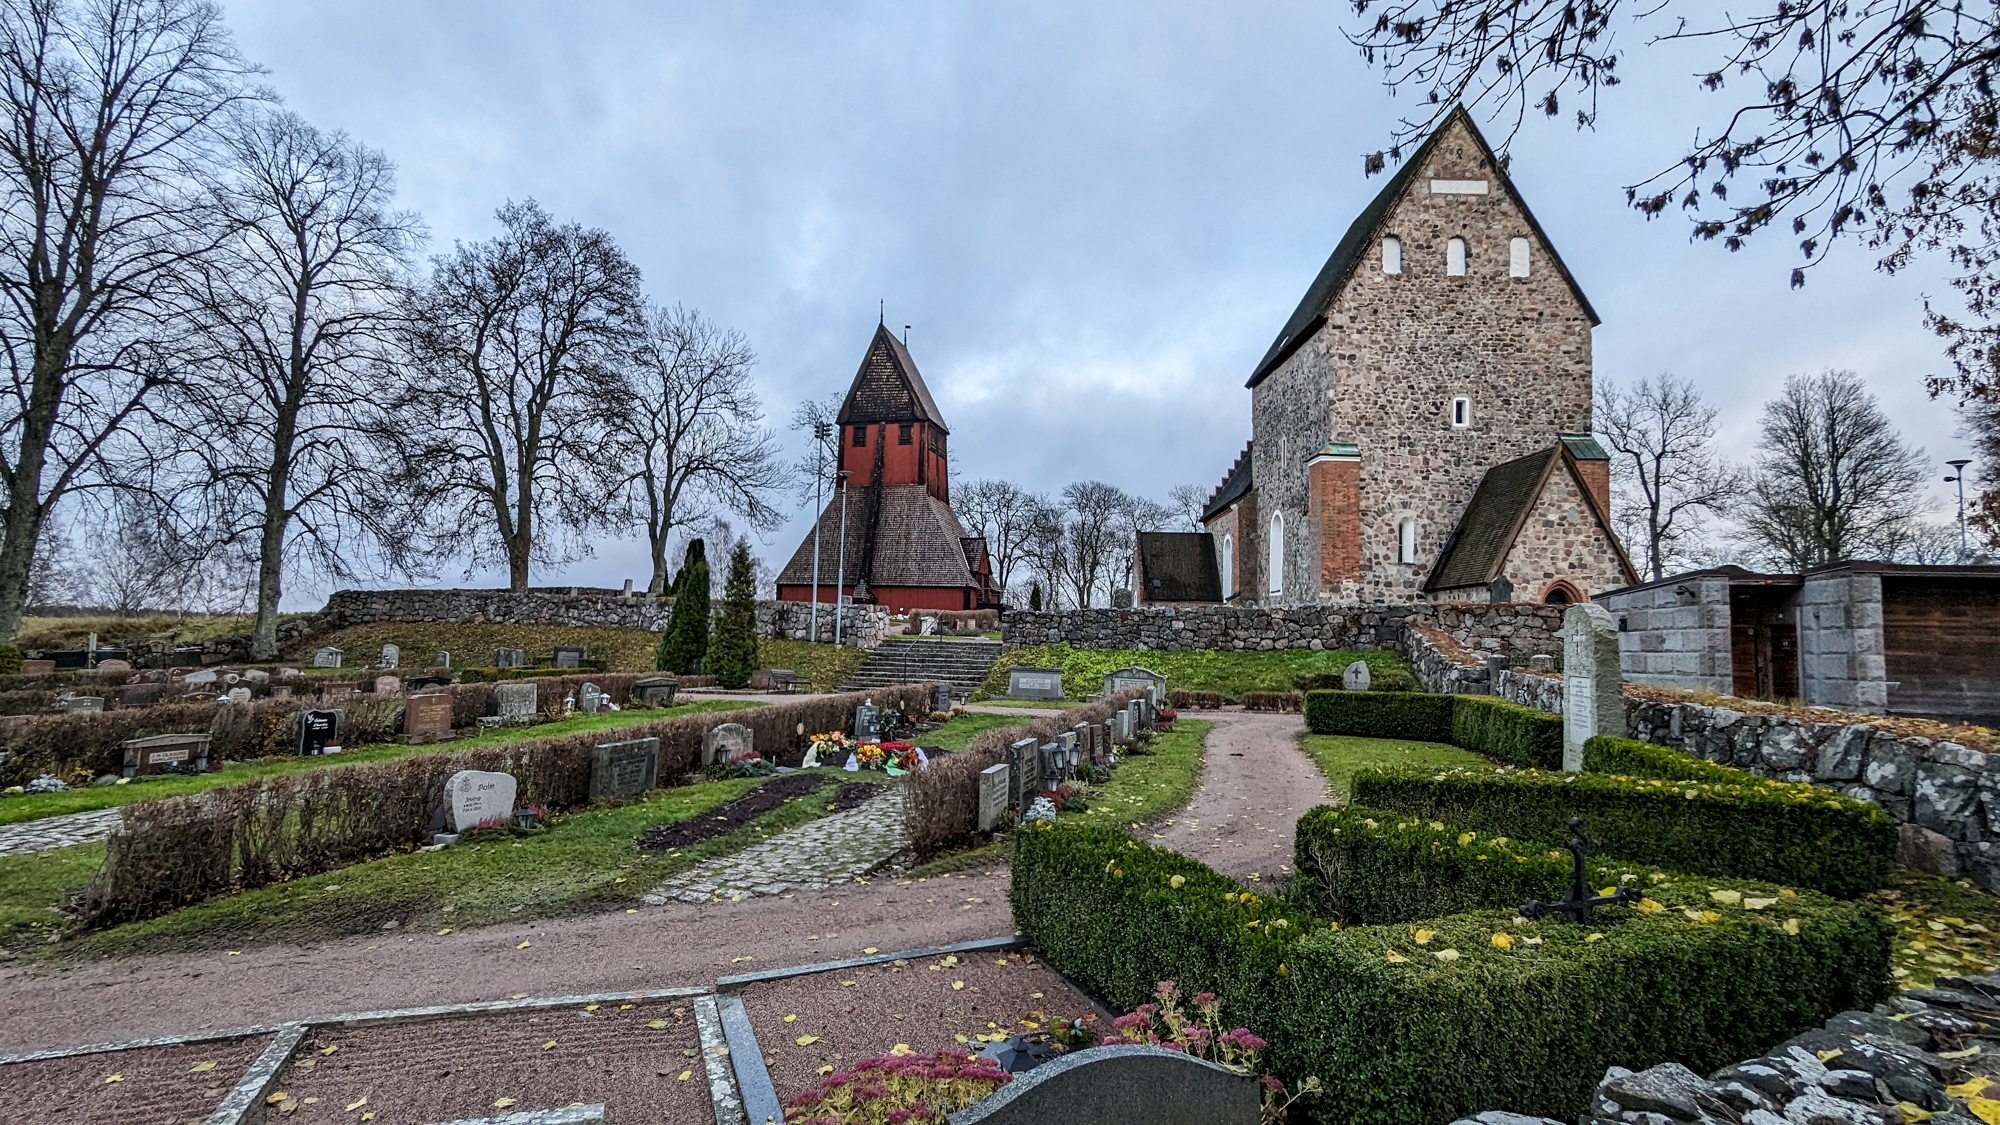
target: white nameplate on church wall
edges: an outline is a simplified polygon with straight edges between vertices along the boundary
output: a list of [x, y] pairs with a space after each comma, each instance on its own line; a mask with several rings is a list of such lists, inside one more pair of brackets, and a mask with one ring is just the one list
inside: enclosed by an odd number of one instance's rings
[[1428, 185], [1432, 195], [1487, 195], [1489, 188], [1488, 180], [1448, 180], [1432, 179]]

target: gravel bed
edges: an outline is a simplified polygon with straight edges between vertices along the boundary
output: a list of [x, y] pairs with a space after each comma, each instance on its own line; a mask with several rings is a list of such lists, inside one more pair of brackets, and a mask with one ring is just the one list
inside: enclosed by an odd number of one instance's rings
[[164, 1125], [204, 1121], [270, 1042], [270, 1034], [246, 1038], [88, 1054], [0, 1066], [0, 1120], [13, 1125], [89, 1122], [93, 1125]]
[[309, 1034], [273, 1088], [286, 1095], [266, 1121], [358, 1123], [364, 1113], [374, 1113], [369, 1125], [414, 1125], [597, 1103], [606, 1104], [608, 1120], [701, 1125], [714, 1120], [690, 999], [630, 1005], [607, 1003], [597, 1006], [391, 1024], [348, 1029], [320, 1028]]
[[[922, 1055], [946, 1049], [978, 1049], [977, 1035], [1026, 1031], [1024, 1019], [1046, 1028], [1051, 1020], [1085, 1017], [1096, 1027], [1090, 1003], [1031, 954], [988, 952], [919, 960], [867, 966], [755, 984], [740, 991], [780, 1100], [820, 1084], [820, 1067], [843, 1069], [865, 1058], [889, 1054], [899, 1043]], [[809, 1036], [815, 1041], [801, 1045], [797, 1039]]]

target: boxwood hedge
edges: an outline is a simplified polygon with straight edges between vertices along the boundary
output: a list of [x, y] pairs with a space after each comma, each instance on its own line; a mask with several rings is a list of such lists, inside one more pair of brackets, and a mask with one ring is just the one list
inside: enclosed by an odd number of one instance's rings
[[1516, 766], [1559, 770], [1562, 766], [1563, 740], [1561, 716], [1490, 696], [1453, 696], [1451, 741], [1456, 745]]
[[1232, 1019], [1269, 1040], [1272, 1070], [1288, 1080], [1317, 1074], [1327, 1093], [1297, 1106], [1317, 1121], [1381, 1125], [1427, 1125], [1495, 1106], [1556, 1117], [1577, 1117], [1607, 1065], [1641, 1067], [1671, 1059], [1705, 1071], [1751, 1055], [1846, 1008], [1876, 1002], [1887, 970], [1888, 929], [1865, 908], [1802, 893], [1759, 911], [1744, 909], [1751, 887], [1729, 904], [1711, 899], [1712, 882], [1684, 878], [1654, 888], [1657, 910], [1609, 909], [1590, 927], [1518, 921], [1511, 910], [1464, 912], [1414, 926], [1341, 927], [1284, 904], [1257, 897], [1190, 858], [1137, 843], [1111, 827], [1064, 825], [1017, 832], [1011, 896], [1017, 925], [1053, 966], [1123, 1010], [1148, 1001], [1158, 980], [1173, 979], [1187, 992], [1214, 991]]
[[1591, 772], [1646, 778], [1700, 781], [1736, 782], [1755, 779], [1755, 775], [1694, 757], [1670, 748], [1636, 740], [1599, 736], [1585, 742], [1584, 770]]
[[1307, 725], [1311, 733], [1446, 742], [1522, 767], [1560, 768], [1562, 756], [1561, 717], [1494, 697], [1411, 692], [1308, 692], [1304, 706]]
[[1546, 842], [1566, 839], [1565, 821], [1580, 814], [1597, 853], [1690, 873], [1761, 878], [1850, 898], [1886, 885], [1898, 847], [1895, 825], [1881, 808], [1803, 783], [1785, 783], [1724, 769], [1725, 780], [1686, 780], [1591, 773], [1457, 769], [1442, 771], [1407, 769], [1358, 771], [1350, 787], [1355, 804], [1453, 824], [1460, 829]]

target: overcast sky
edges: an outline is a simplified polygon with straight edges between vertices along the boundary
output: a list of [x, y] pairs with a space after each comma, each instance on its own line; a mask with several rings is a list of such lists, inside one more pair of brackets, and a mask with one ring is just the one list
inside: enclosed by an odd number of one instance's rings
[[[1341, 36], [1347, 0], [1283, 3], [629, 3], [239, 0], [226, 9], [241, 45], [296, 111], [384, 150], [400, 168], [401, 202], [426, 217], [435, 252], [495, 233], [494, 207], [531, 196], [557, 216], [609, 229], [642, 269], [654, 299], [690, 305], [750, 337], [767, 414], [779, 431], [797, 400], [846, 389], [885, 301], [951, 427], [955, 479], [1001, 475], [1038, 490], [1092, 477], [1161, 499], [1178, 482], [1215, 486], [1250, 433], [1248, 375], [1342, 233], [1382, 182], [1362, 175], [1363, 154], [1384, 147], [1405, 100], [1394, 99]], [[1690, 77], [1701, 61], [1645, 48], [1630, 34], [1624, 86], [1606, 96], [1597, 132], [1535, 120], [1513, 142], [1513, 178], [1604, 320], [1594, 337], [1597, 379], [1625, 380], [1664, 370], [1692, 377], [1724, 412], [1729, 455], [1748, 456], [1760, 406], [1790, 374], [1844, 366], [1865, 375], [1902, 431], [1937, 462], [1962, 454], [1952, 411], [1921, 390], [1943, 359], [1920, 322], [1924, 295], [1949, 296], [1937, 262], [1887, 278], [1862, 248], [1844, 244], [1800, 292], [1787, 287], [1792, 250], [1776, 238], [1738, 254], [1690, 241], [1679, 219], [1644, 220], [1624, 205], [1623, 188], [1659, 168], [1724, 107]], [[646, 582], [643, 541], [602, 541], [594, 555], [534, 584]], [[802, 510], [760, 552], [780, 566], [810, 522]]]

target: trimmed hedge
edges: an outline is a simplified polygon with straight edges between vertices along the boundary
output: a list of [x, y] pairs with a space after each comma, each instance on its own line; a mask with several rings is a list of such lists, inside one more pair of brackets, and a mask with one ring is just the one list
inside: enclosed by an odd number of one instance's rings
[[1515, 771], [1397, 769], [1359, 771], [1350, 785], [1353, 803], [1452, 824], [1462, 829], [1534, 840], [1564, 840], [1568, 818], [1580, 815], [1596, 852], [1679, 871], [1758, 878], [1850, 898], [1886, 885], [1897, 853], [1897, 827], [1881, 808], [1806, 784], [1774, 781], [1731, 770], [1729, 782], [1646, 779], [1586, 772], [1575, 774]]
[[1585, 742], [1584, 769], [1589, 772], [1653, 779], [1730, 782], [1739, 782], [1754, 779], [1755, 775], [1694, 757], [1670, 748], [1636, 740], [1598, 736]]
[[1313, 734], [1405, 739], [1434, 742], [1450, 742], [1453, 730], [1453, 695], [1413, 692], [1378, 692], [1312, 691], [1305, 695], [1304, 711], [1307, 728]]
[[1298, 692], [1249, 691], [1244, 694], [1243, 704], [1246, 711], [1290, 712], [1296, 713], [1302, 709], [1302, 695]]
[[1548, 769], [1561, 769], [1563, 753], [1563, 732], [1561, 715], [1527, 707], [1497, 697], [1453, 695], [1451, 743], [1515, 766]]
[[[1420, 945], [1407, 925], [1341, 928], [1252, 894], [1190, 858], [1138, 843], [1105, 826], [1061, 825], [1017, 832], [1011, 896], [1017, 925], [1050, 964], [1124, 1011], [1150, 1000], [1156, 980], [1173, 979], [1186, 992], [1214, 991], [1233, 1020], [1269, 1040], [1271, 1070], [1288, 1081], [1316, 1074], [1327, 1093], [1298, 1105], [1316, 1121], [1382, 1125], [1430, 1125], [1501, 1104], [1517, 1112], [1571, 1118], [1587, 1112], [1591, 1092], [1607, 1065], [1643, 1067], [1671, 1059], [1705, 1072], [1756, 1053], [1843, 1010], [1878, 1001], [1888, 967], [1889, 929], [1868, 909], [1806, 894], [1761, 912], [1713, 902], [1711, 882], [1684, 878], [1651, 891], [1665, 908], [1647, 915], [1628, 908], [1605, 911], [1590, 928], [1550, 921], [1516, 924], [1511, 911], [1466, 912], [1430, 923], [1430, 940]], [[1510, 949], [1491, 944], [1496, 933], [1512, 939]]]

